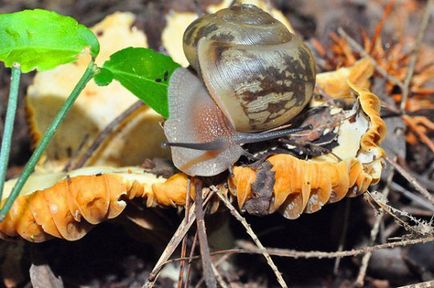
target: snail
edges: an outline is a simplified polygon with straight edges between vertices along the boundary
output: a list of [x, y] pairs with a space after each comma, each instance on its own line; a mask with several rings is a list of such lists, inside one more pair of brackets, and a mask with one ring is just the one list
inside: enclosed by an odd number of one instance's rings
[[311, 99], [315, 83], [315, 60], [308, 47], [296, 36], [288, 31], [284, 25], [270, 15], [254, 5], [241, 4], [233, 6], [199, 18], [190, 24], [184, 33], [183, 40], [184, 52], [193, 70], [182, 68], [175, 70], [169, 81], [168, 97], [169, 105], [169, 117], [163, 126], [168, 141], [166, 145], [171, 147], [172, 159], [176, 167], [190, 176], [211, 176], [216, 175], [230, 168], [241, 156], [246, 154], [241, 145], [282, 137], [301, 130], [300, 128], [279, 130], [274, 129], [285, 124], [301, 112]]

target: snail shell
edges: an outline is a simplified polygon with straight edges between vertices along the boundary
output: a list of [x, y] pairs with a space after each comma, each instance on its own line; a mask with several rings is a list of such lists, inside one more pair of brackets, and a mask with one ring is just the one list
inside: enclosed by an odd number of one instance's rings
[[208, 176], [215, 175], [229, 168], [244, 152], [240, 144], [261, 141], [254, 133], [278, 127], [286, 123], [298, 114], [310, 102], [315, 84], [315, 61], [310, 51], [299, 38], [289, 32], [283, 24], [267, 13], [253, 5], [236, 5], [202, 17], [193, 22], [184, 32], [184, 51], [189, 62], [196, 72], [197, 76], [185, 68], [179, 68], [173, 74], [169, 82], [169, 117], [164, 126], [166, 136], [172, 149], [172, 159], [176, 167], [190, 175]]
[[261, 131], [277, 127], [286, 123], [298, 114], [307, 104], [310, 100], [313, 92], [315, 81], [315, 61], [310, 51], [300, 39], [288, 31], [284, 25], [267, 13], [253, 5], [240, 5], [221, 10], [214, 14], [207, 15], [196, 20], [187, 28], [184, 34], [184, 52], [189, 62], [201, 77], [209, 93], [237, 131]]

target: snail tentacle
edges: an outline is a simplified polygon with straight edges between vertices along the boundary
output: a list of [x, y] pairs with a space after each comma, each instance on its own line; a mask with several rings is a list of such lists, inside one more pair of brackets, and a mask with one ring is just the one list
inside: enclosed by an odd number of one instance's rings
[[242, 133], [238, 132], [228, 138], [219, 137], [212, 141], [208, 142], [197, 143], [175, 142], [164, 142], [162, 146], [173, 147], [181, 147], [191, 149], [204, 151], [221, 150], [227, 148], [231, 145], [235, 144], [239, 145], [244, 144], [254, 143], [276, 139], [278, 138], [290, 136], [290, 134], [312, 129], [312, 125], [302, 127], [298, 128], [291, 128], [275, 131], [268, 131], [260, 133]]

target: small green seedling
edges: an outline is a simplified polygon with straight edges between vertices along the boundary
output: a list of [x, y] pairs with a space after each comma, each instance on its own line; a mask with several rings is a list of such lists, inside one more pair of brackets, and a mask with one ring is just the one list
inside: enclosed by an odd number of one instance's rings
[[150, 49], [140, 48], [126, 48], [111, 55], [110, 59], [105, 62], [97, 75], [95, 75], [95, 82], [99, 85], [106, 85], [114, 79], [118, 81], [131, 92], [164, 117], [168, 119], [168, 110], [167, 91], [169, 79], [174, 70], [180, 66], [169, 57], [156, 52]]
[[169, 57], [158, 53], [150, 49], [140, 48], [127, 48], [116, 52], [99, 68], [94, 61], [99, 52], [99, 43], [92, 31], [80, 24], [73, 18], [42, 9], [37, 9], [5, 14], [0, 14], [0, 61], [4, 62], [5, 66], [12, 69], [9, 97], [0, 154], [0, 200], [2, 195], [8, 163], [19, 89], [20, 75], [34, 70], [42, 71], [54, 68], [59, 65], [73, 62], [84, 49], [88, 48], [92, 57], [85, 71], [65, 102], [56, 115], [23, 170], [10, 195], [0, 210], [0, 222], [4, 219], [55, 133], [75, 101], [88, 82], [93, 78], [98, 85], [108, 85], [114, 79], [163, 116], [168, 118], [168, 107], [167, 94], [168, 80], [175, 69], [180, 66]]

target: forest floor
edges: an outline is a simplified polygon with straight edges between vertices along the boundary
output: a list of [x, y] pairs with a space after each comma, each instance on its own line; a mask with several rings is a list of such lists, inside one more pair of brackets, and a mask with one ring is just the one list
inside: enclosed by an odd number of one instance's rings
[[[244, 216], [265, 246], [300, 251], [324, 251], [332, 254], [316, 254], [306, 260], [306, 253], [289, 257], [273, 257], [289, 287], [393, 287], [434, 280], [433, 204], [419, 192], [434, 193], [434, 4], [427, 13], [428, 1], [408, 0], [401, 1], [375, 0], [362, 1], [332, 0], [323, 1], [277, 0], [271, 2], [287, 16], [295, 29], [314, 50], [321, 71], [330, 71], [342, 66], [350, 65], [367, 53], [385, 70], [386, 74], [377, 71], [373, 80], [373, 92], [383, 100], [385, 120], [390, 132], [383, 145], [386, 150], [387, 156], [383, 180], [369, 190], [388, 194], [388, 206], [412, 215], [408, 218], [400, 212], [382, 213], [363, 196], [324, 206], [320, 212], [302, 215], [298, 220], [290, 221], [277, 214], [264, 217]], [[144, 231], [122, 220], [101, 224], [81, 240], [74, 242], [53, 240], [40, 244], [0, 242], [0, 271], [2, 275], [2, 285], [9, 287], [29, 287], [46, 283], [54, 287], [141, 287], [144, 283], [181, 220], [184, 213], [175, 209], [156, 209], [155, 213], [162, 216], [162, 228], [154, 238], [143, 235]], [[32, 8], [50, 9], [76, 18], [80, 22], [90, 27], [115, 11], [131, 11], [138, 17], [137, 25], [146, 32], [150, 47], [163, 52], [161, 33], [165, 26], [164, 16], [171, 9], [186, 11], [197, 11], [193, 0], [168, 1], [62, 0], [0, 0], [0, 14]], [[274, 274], [261, 255], [233, 253], [220, 258], [222, 278], [230, 287], [278, 287]], [[229, 215], [228, 210], [222, 210], [205, 218], [211, 247], [247, 247], [249, 238], [242, 225]], [[19, 107], [15, 126], [8, 178], [16, 177], [31, 154], [31, 139], [28, 130], [23, 99], [34, 75], [30, 73], [22, 78]], [[9, 86], [10, 71], [0, 66], [0, 132], [2, 128]], [[175, 262], [167, 265], [156, 282], [156, 287], [176, 287], [179, 263]], [[197, 283], [201, 277], [200, 261], [193, 261], [190, 283]], [[348, 251], [359, 247], [362, 252], [352, 257], [336, 258], [335, 251]], [[378, 250], [373, 246], [391, 241], [401, 241], [399, 247]], [[431, 242], [412, 245], [412, 241], [422, 241], [430, 236]], [[431, 22], [424, 26], [422, 22], [426, 15], [431, 15]], [[390, 83], [391, 74], [398, 79], [397, 83]], [[190, 244], [195, 235], [192, 231], [187, 239]], [[204, 6], [215, 1], [198, 1]], [[404, 97], [410, 100], [400, 109]], [[414, 81], [415, 77], [424, 79], [423, 83]], [[374, 247], [372, 251], [363, 247]]]

